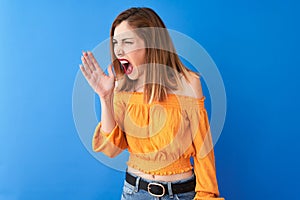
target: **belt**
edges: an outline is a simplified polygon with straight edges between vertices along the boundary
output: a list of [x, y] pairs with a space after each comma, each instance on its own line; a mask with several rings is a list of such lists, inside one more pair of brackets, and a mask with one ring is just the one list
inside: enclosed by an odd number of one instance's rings
[[[161, 197], [165, 195], [165, 194], [169, 194], [168, 185], [157, 182], [149, 182], [145, 181], [142, 179], [140, 179], [138, 184], [138, 188], [141, 189], [148, 191], [149, 194], [156, 197]], [[196, 182], [195, 177], [194, 179], [187, 181], [187, 182], [171, 184], [172, 193], [175, 194], [183, 193], [193, 191], [195, 190]], [[133, 186], [136, 186], [136, 183], [137, 177], [133, 176], [127, 172], [126, 173], [126, 182], [127, 182]]]

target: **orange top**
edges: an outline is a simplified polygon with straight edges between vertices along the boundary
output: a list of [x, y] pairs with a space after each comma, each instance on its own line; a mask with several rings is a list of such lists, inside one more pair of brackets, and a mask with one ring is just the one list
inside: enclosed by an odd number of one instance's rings
[[[130, 153], [129, 159], [127, 165], [148, 174], [159, 175], [163, 175], [178, 174], [193, 169], [196, 176], [196, 193], [195, 200], [222, 199], [218, 198], [219, 194], [216, 176], [214, 155], [207, 112], [204, 106], [205, 96], [200, 99], [184, 96], [172, 94], [168, 94], [167, 100], [163, 102], [153, 102], [149, 104], [144, 103], [143, 93], [137, 92], [116, 92], [114, 96], [114, 109], [116, 124], [115, 128], [110, 133], [106, 133], [101, 130], [101, 121], [96, 128], [93, 139], [93, 151], [102, 152], [108, 156], [113, 157], [119, 154], [123, 150], [127, 148]], [[193, 167], [190, 162], [190, 157], [195, 158]]]

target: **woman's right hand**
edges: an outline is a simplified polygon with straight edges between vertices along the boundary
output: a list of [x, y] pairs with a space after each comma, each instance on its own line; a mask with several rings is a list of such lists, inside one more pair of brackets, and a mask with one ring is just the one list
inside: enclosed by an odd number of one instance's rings
[[99, 65], [92, 53], [93, 52], [84, 52], [83, 50], [83, 56], [81, 56], [82, 64], [84, 65], [80, 65], [80, 68], [84, 76], [88, 82], [89, 84], [93, 89], [99, 96], [101, 98], [105, 100], [111, 98], [114, 89], [115, 83], [115, 79], [114, 75], [112, 71], [112, 66], [110, 65], [108, 69], [108, 75], [106, 75]]

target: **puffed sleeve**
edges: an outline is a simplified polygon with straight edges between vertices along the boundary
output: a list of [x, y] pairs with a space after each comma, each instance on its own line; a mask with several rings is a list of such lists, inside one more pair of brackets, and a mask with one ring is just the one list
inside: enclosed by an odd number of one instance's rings
[[190, 126], [193, 138], [193, 146], [195, 151], [194, 160], [194, 172], [196, 176], [196, 186], [195, 190], [196, 194], [194, 200], [224, 200], [224, 198], [219, 197], [219, 193], [217, 181], [214, 154], [212, 141], [207, 113], [207, 112], [204, 106], [204, 96], [200, 101], [193, 105], [190, 111], [189, 119], [190, 121]]
[[112, 131], [108, 133], [101, 130], [101, 122], [99, 122], [99, 123], [95, 129], [94, 135], [92, 141], [92, 146], [93, 150], [97, 152], [101, 152], [110, 157], [114, 157], [121, 153], [122, 151], [128, 147], [126, 136], [123, 130], [123, 125], [125, 109], [125, 104], [120, 100], [122, 99], [118, 97], [120, 96], [116, 94], [114, 96], [114, 109], [116, 125]]

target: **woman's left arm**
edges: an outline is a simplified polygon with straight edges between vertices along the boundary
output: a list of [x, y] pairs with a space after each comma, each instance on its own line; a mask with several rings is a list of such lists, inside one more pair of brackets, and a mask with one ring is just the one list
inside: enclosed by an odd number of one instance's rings
[[200, 79], [199, 77], [193, 77], [190, 81], [190, 85], [199, 103], [192, 106], [189, 117], [190, 123], [191, 132], [193, 133], [193, 145], [195, 150], [194, 163], [194, 172], [196, 176], [196, 189], [195, 187], [196, 195], [194, 200], [224, 200], [224, 198], [219, 197], [218, 183], [217, 182], [215, 164], [214, 152], [213, 147], [207, 112], [204, 106], [204, 101]]

